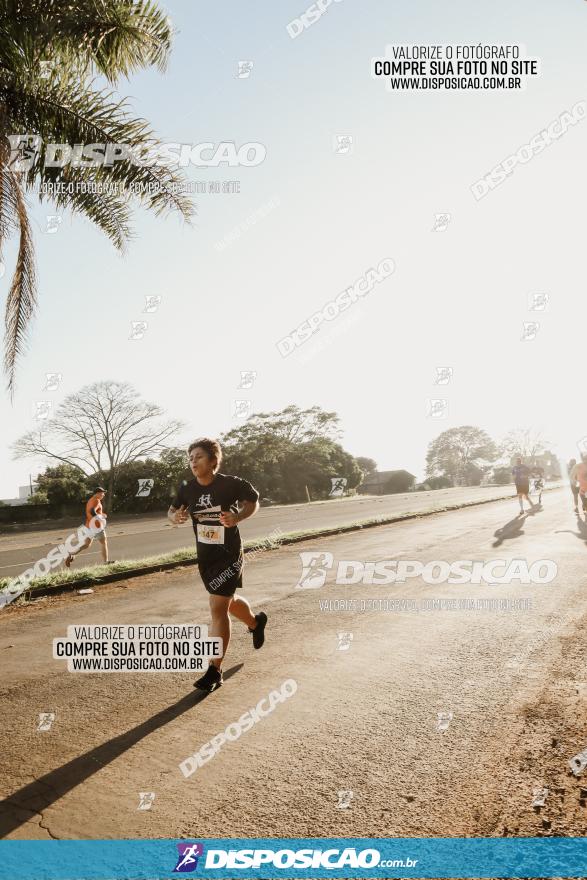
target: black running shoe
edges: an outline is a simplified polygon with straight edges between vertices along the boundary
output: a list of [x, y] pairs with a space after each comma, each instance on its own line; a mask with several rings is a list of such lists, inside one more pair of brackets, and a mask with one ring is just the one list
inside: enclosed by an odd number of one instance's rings
[[206, 691], [210, 693], [221, 686], [223, 682], [222, 672], [213, 665], [209, 665], [205, 674], [194, 683], [194, 687]]
[[264, 633], [265, 628], [268, 619], [266, 614], [263, 611], [255, 615], [257, 622], [257, 626], [252, 630], [248, 631], [252, 633], [253, 639], [253, 644], [255, 649], [261, 648], [264, 643], [265, 638]]

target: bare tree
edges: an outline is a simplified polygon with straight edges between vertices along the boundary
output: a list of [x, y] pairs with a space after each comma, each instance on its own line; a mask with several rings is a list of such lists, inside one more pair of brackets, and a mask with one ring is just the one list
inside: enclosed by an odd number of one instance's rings
[[119, 470], [126, 464], [157, 454], [168, 448], [168, 440], [184, 426], [177, 420], [162, 421], [165, 412], [159, 406], [140, 399], [139, 393], [128, 383], [102, 381], [84, 387], [78, 392], [68, 396], [40, 431], [29, 431], [13, 444], [14, 458], [40, 456], [70, 465], [86, 476], [108, 474], [107, 487], [111, 504]]
[[517, 455], [524, 459], [529, 458], [533, 458], [537, 455], [547, 450], [550, 445], [549, 441], [543, 438], [541, 433], [531, 428], [518, 428], [509, 432], [504, 438], [500, 445], [500, 453], [510, 458]]

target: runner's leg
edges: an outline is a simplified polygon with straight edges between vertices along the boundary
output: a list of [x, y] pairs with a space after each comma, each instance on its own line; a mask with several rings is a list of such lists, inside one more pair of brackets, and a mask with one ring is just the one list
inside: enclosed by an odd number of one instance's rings
[[235, 617], [246, 625], [251, 630], [255, 628], [257, 624], [257, 621], [251, 610], [250, 606], [247, 600], [239, 597], [233, 596], [229, 608], [229, 612]]
[[70, 552], [70, 556], [74, 557], [86, 549], [90, 546], [92, 542], [92, 538], [86, 538], [86, 539], [83, 545], [76, 550], [71, 553]]
[[93, 539], [89, 536], [85, 541], [76, 551], [70, 552], [64, 561], [65, 567], [69, 568], [75, 556], [84, 550], [88, 548], [91, 544]]
[[220, 670], [224, 657], [227, 653], [231, 632], [231, 623], [229, 613], [229, 609], [234, 597], [232, 596], [210, 595], [209, 601], [212, 619], [212, 624], [210, 628], [210, 636], [223, 639], [223, 653], [222, 657], [211, 660], [211, 664]]

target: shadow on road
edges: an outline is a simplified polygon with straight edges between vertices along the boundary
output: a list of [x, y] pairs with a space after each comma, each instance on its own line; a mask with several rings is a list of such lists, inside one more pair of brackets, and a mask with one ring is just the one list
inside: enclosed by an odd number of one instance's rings
[[528, 517], [534, 516], [538, 513], [543, 512], [542, 504], [536, 504], [529, 510], [525, 511], [523, 515], [519, 515], [509, 521], [503, 526], [494, 532], [495, 540], [491, 546], [498, 547], [507, 540], [519, 537], [523, 534], [523, 527]]
[[538, 512], [538, 504], [535, 509], [526, 511], [523, 516], [518, 515], [512, 519], [499, 529], [492, 534], [494, 538], [493, 547], [500, 547], [504, 541], [509, 541], [513, 538], [518, 538], [524, 534], [523, 529], [525, 523], [528, 517]]
[[498, 547], [507, 540], [517, 537], [523, 534], [523, 526], [527, 517], [528, 516], [517, 516], [498, 529], [494, 533], [495, 540], [493, 543], [492, 547]]
[[575, 536], [580, 540], [587, 545], [587, 521], [582, 520], [578, 514], [576, 515], [577, 527], [578, 531], [566, 530], [557, 530], [554, 534], [560, 534], [567, 533], [571, 534]]
[[[150, 734], [172, 721], [207, 698], [209, 694], [199, 691], [194, 691], [130, 730], [83, 754], [15, 792], [0, 803], [0, 838], [5, 837], [30, 819], [32, 815], [41, 813], [67, 793], [124, 753]], [[237, 673], [245, 665], [241, 663], [233, 667], [224, 673], [225, 680]], [[23, 817], [15, 816], [16, 810], [20, 814], [26, 813]]]

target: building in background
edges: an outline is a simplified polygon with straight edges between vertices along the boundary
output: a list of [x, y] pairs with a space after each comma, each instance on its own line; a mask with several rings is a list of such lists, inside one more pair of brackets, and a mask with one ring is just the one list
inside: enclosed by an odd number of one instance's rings
[[27, 504], [28, 498], [37, 490], [37, 484], [34, 483], [18, 487], [18, 498], [0, 499], [0, 504], [8, 506], [19, 506]]
[[366, 494], [378, 495], [402, 493], [412, 491], [415, 483], [415, 476], [404, 470], [390, 470], [392, 471], [374, 472], [366, 475], [362, 483], [357, 487], [357, 494]]

